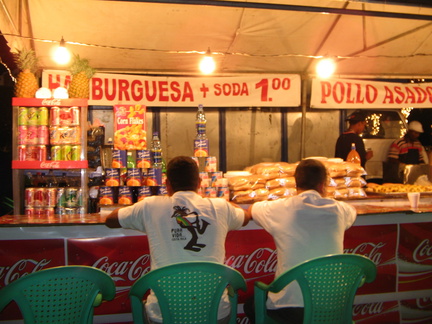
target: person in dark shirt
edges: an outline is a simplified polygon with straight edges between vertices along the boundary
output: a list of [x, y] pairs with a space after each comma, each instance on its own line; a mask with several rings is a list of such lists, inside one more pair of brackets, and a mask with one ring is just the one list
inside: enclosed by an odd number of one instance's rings
[[351, 150], [351, 146], [353, 142], [354, 143], [359, 154], [361, 159], [361, 164], [364, 169], [365, 167], [366, 161], [373, 157], [373, 151], [366, 151], [363, 140], [359, 135], [363, 132], [366, 125], [366, 115], [360, 111], [356, 111], [350, 115], [347, 119], [349, 126], [348, 130], [341, 134], [337, 140], [335, 150], [335, 157], [341, 158], [346, 161], [347, 156]]

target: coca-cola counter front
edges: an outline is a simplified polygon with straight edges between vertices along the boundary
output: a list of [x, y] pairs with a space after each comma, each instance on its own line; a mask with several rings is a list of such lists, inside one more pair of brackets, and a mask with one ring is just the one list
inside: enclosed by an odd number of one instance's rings
[[[375, 281], [360, 288], [357, 293], [353, 310], [353, 317], [356, 322], [367, 323], [432, 323], [432, 197], [421, 196], [419, 209], [411, 210], [407, 199], [371, 199], [350, 201], [356, 208], [359, 215], [353, 227], [346, 232], [344, 246], [345, 253], [354, 253], [366, 255], [377, 265], [378, 273]], [[41, 216], [35, 217], [6, 215], [0, 218], [0, 288], [31, 272], [62, 265], [85, 265], [97, 267], [109, 273], [116, 282], [117, 294], [113, 301], [105, 302], [95, 310], [94, 323], [123, 323], [132, 321], [128, 292], [133, 283], [151, 268], [147, 237], [136, 230], [110, 229], [103, 225], [107, 210], [97, 214]], [[253, 295], [253, 283], [257, 280], [268, 282], [273, 281], [277, 258], [274, 243], [270, 235], [252, 221], [244, 228], [229, 233], [226, 245], [226, 264], [240, 271], [248, 282], [247, 293], [240, 292], [238, 323], [248, 323], [248, 319], [244, 317], [242, 306], [247, 297]], [[0, 316], [0, 322], [8, 322], [21, 318], [15, 305], [11, 304]]]

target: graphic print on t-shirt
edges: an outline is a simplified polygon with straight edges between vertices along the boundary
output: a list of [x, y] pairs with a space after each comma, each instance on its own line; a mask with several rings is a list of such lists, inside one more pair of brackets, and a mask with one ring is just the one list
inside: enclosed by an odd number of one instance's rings
[[[201, 220], [197, 212], [192, 212], [186, 207], [174, 206], [174, 212], [171, 218], [175, 217], [177, 223], [181, 229], [187, 229], [191, 233], [192, 237], [183, 249], [198, 252], [207, 245], [198, 243], [198, 233], [200, 236], [204, 234], [208, 225], [211, 225], [205, 220]], [[181, 233], [178, 233], [177, 229], [173, 229], [172, 232], [173, 236], [173, 240], [179, 240], [183, 239]]]

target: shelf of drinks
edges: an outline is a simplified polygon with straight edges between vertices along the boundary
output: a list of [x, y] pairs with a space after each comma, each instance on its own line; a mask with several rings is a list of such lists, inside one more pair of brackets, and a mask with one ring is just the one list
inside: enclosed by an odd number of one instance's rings
[[26, 161], [12, 160], [12, 169], [88, 169], [88, 160], [78, 161], [49, 161], [51, 160], [43, 161]]
[[82, 99], [78, 98], [70, 99], [55, 99], [51, 98], [49, 99], [27, 98], [23, 98], [14, 97], [12, 100], [12, 106], [30, 106], [28, 107], [35, 106], [40, 107], [44, 106], [47, 107], [56, 106], [61, 107], [82, 106], [87, 106], [88, 102], [88, 99]]

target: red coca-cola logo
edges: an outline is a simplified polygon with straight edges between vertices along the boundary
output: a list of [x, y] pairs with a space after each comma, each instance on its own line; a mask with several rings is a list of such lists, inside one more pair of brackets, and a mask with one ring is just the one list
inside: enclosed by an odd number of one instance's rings
[[34, 272], [42, 270], [46, 266], [52, 261], [50, 260], [43, 259], [39, 261], [31, 259], [21, 259], [11, 266], [0, 267], [0, 280], [2, 280], [5, 286], [14, 281], [24, 276]]
[[60, 162], [56, 161], [52, 161], [54, 162], [41, 162], [40, 165], [41, 168], [47, 168], [51, 169], [60, 168]]
[[116, 262], [117, 261], [111, 262], [108, 256], [104, 256], [98, 259], [92, 266], [100, 269], [108, 273], [112, 277], [114, 281], [125, 281], [124, 276], [126, 276], [128, 280], [132, 281], [136, 280], [146, 273], [150, 271], [150, 254], [144, 254], [139, 257], [135, 260]]
[[430, 243], [429, 239], [424, 239], [416, 248], [413, 252], [413, 258], [416, 262], [420, 263], [427, 260], [432, 260], [432, 246]]
[[420, 298], [416, 299], [416, 302], [417, 308], [422, 309], [431, 309], [432, 307], [432, 298], [430, 297], [423, 297], [425, 298]]
[[42, 105], [46, 105], [50, 106], [61, 105], [61, 99], [43, 99], [42, 101]]
[[367, 257], [371, 260], [377, 265], [381, 263], [382, 261], [382, 254], [379, 250], [385, 246], [387, 244], [382, 242], [378, 243], [369, 242], [365, 242], [351, 249], [346, 249], [345, 248], [344, 253], [356, 254], [360, 254], [363, 255]]
[[231, 256], [227, 258], [225, 263], [228, 265], [244, 274], [248, 274], [253, 273], [257, 274], [260, 273], [274, 273], [276, 269], [277, 259], [276, 250], [268, 248], [258, 248], [251, 253], [247, 255], [243, 255]]
[[353, 308], [353, 316], [357, 316], [359, 315], [363, 316], [368, 315], [372, 315], [381, 314], [384, 308], [384, 306], [383, 302], [380, 302], [376, 303], [372, 303], [356, 305]]

